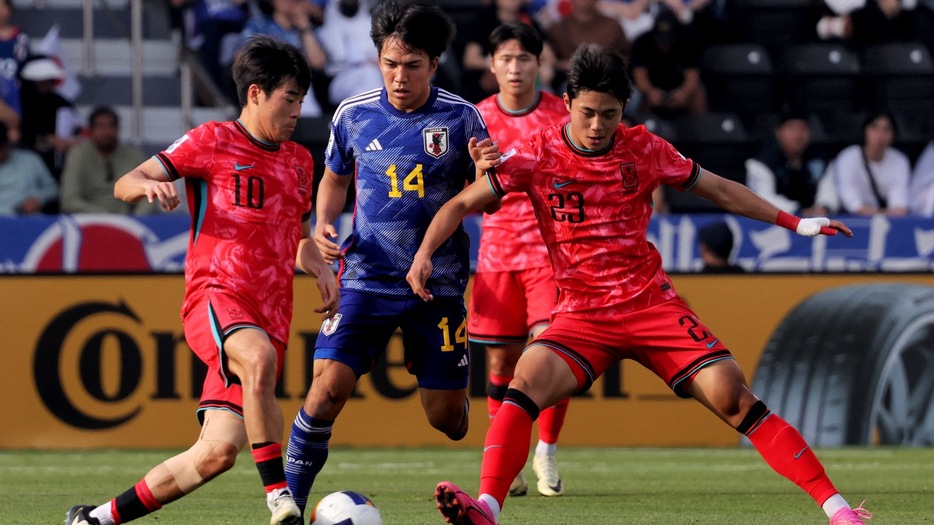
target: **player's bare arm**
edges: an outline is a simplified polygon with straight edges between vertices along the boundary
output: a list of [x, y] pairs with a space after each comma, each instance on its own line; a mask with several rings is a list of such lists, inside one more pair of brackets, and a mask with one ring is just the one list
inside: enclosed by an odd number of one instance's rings
[[440, 245], [452, 235], [467, 214], [478, 210], [499, 199], [493, 191], [488, 177], [484, 175], [442, 206], [431, 222], [417, 252], [414, 257], [412, 265], [406, 277], [414, 293], [426, 301], [432, 300], [433, 296], [424, 287], [433, 270], [431, 256]]
[[339, 287], [333, 272], [328, 264], [324, 260], [320, 252], [309, 237], [311, 232], [310, 222], [306, 221], [303, 225], [303, 235], [298, 245], [296, 260], [296, 266], [306, 273], [315, 277], [322, 301], [322, 306], [313, 311], [324, 314], [325, 319], [330, 319], [337, 311], [339, 304]]
[[339, 176], [327, 167], [319, 185], [316, 203], [316, 224], [313, 237], [316, 245], [326, 263], [330, 264], [344, 257], [337, 242], [338, 234], [333, 222], [340, 216], [347, 198], [348, 189], [353, 177], [349, 176]]
[[818, 217], [802, 219], [781, 211], [776, 207], [742, 184], [726, 179], [706, 170], [702, 170], [701, 177], [690, 191], [713, 202], [725, 211], [785, 227], [803, 236], [834, 235], [839, 231], [849, 238], [854, 234], [844, 223], [824, 217]]
[[155, 200], [160, 201], [163, 211], [169, 211], [175, 209], [180, 204], [180, 199], [176, 189], [161, 163], [154, 158], [150, 158], [118, 179], [114, 187], [114, 194], [116, 198], [133, 204], [145, 196], [150, 204]]

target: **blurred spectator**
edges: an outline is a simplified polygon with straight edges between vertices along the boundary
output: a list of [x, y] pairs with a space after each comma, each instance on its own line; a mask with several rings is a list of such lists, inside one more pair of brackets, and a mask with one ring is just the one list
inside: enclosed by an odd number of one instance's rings
[[860, 144], [850, 146], [841, 151], [832, 164], [832, 170], [837, 192], [843, 210], [850, 214], [869, 215], [877, 213], [898, 216], [907, 214], [910, 173], [910, 164], [906, 155], [891, 146], [896, 134], [895, 119], [886, 112], [874, 112], [867, 117], [862, 126], [862, 139]]
[[[495, 28], [504, 23], [521, 23], [532, 27], [542, 33], [542, 28], [527, 10], [528, 0], [493, 0], [490, 4], [480, 8], [478, 16], [473, 19], [473, 23], [464, 27], [464, 48], [462, 60], [461, 88], [458, 93], [470, 102], [477, 102], [498, 91], [498, 85], [495, 77], [491, 70], [489, 61], [493, 51], [489, 48], [489, 36]], [[555, 52], [547, 42], [541, 55], [540, 84], [545, 91], [552, 91], [554, 74]]]
[[0, 60], [4, 64], [0, 71], [0, 123], [4, 124], [8, 130], [10, 140], [18, 143], [21, 112], [21, 104], [18, 72], [23, 62], [27, 59], [29, 52], [29, 37], [16, 26], [9, 23], [15, 8], [10, 0], [0, 0]]
[[570, 13], [550, 27], [547, 32], [548, 40], [553, 47], [556, 58], [555, 67], [562, 77], [566, 74], [570, 57], [581, 44], [588, 43], [593, 43], [605, 48], [616, 50], [629, 62], [631, 45], [620, 25], [616, 20], [601, 13], [598, 9], [597, 4], [598, 0], [572, 0]]
[[703, 262], [702, 273], [716, 273], [720, 274], [739, 273], [745, 273], [745, 269], [731, 262], [731, 256], [734, 245], [734, 235], [725, 221], [716, 221], [708, 224], [698, 230], [698, 247]]
[[919, 157], [913, 171], [910, 187], [910, 210], [912, 214], [927, 217], [934, 217], [934, 139], [926, 146]]
[[42, 213], [47, 209], [52, 213], [57, 206], [58, 185], [41, 159], [37, 154], [29, 150], [14, 148], [9, 141], [7, 126], [0, 121], [0, 215], [24, 215]]
[[831, 12], [821, 18], [817, 25], [817, 36], [823, 40], [840, 39], [859, 49], [872, 45], [897, 42], [929, 41], [932, 28], [923, 25], [924, 8], [915, 13], [917, 0], [826, 0]]
[[701, 53], [699, 47], [682, 28], [672, 13], [664, 11], [658, 15], [653, 29], [636, 40], [633, 46], [630, 68], [634, 83], [640, 94], [641, 100], [635, 109], [653, 113], [665, 118], [670, 118], [686, 113], [704, 113], [707, 107], [705, 90], [702, 84], [700, 67]]
[[250, 12], [248, 0], [189, 0], [192, 2], [190, 10], [192, 21], [192, 35], [187, 39], [189, 47], [198, 50], [203, 64], [213, 82], [224, 93], [235, 93], [231, 76], [232, 52], [231, 42], [236, 40], [248, 18]]
[[[315, 34], [308, 16], [306, 0], [258, 0], [259, 13], [248, 20], [240, 35], [240, 48], [250, 38], [257, 35], [264, 35], [292, 45], [303, 51], [310, 67], [320, 73], [326, 66], [327, 56]], [[315, 117], [322, 115], [322, 110], [313, 92], [309, 90], [302, 106], [301, 114], [305, 117]]]
[[641, 35], [651, 30], [654, 25], [656, 6], [655, 0], [600, 0], [598, 5], [601, 12], [606, 15], [616, 19], [621, 24], [628, 41], [633, 42]]
[[78, 116], [73, 104], [58, 93], [55, 88], [65, 78], [65, 72], [55, 60], [47, 57], [33, 57], [25, 63], [21, 71], [22, 116], [20, 145], [33, 150], [40, 155], [54, 177], [59, 181], [64, 162], [65, 155], [73, 143], [76, 131], [79, 127]]
[[807, 113], [789, 111], [782, 114], [774, 130], [774, 138], [762, 147], [754, 157], [746, 161], [746, 185], [765, 199], [780, 209], [789, 213], [808, 216], [827, 216], [835, 206], [835, 196], [819, 195], [819, 189], [833, 191], [832, 184], [822, 183], [829, 160], [811, 143], [811, 131]]
[[370, 37], [372, 0], [332, 0], [327, 6], [323, 25], [318, 28], [317, 35], [327, 56], [324, 72], [330, 79], [327, 98], [329, 104], [335, 107], [346, 98], [365, 91], [382, 87], [383, 83], [377, 59], [377, 54]]
[[61, 212], [66, 213], [149, 213], [159, 209], [143, 199], [135, 206], [114, 197], [114, 183], [119, 176], [130, 171], [146, 160], [146, 155], [138, 149], [119, 143], [119, 118], [114, 110], [103, 105], [92, 110], [88, 120], [88, 139], [77, 144], [68, 152], [61, 182]]

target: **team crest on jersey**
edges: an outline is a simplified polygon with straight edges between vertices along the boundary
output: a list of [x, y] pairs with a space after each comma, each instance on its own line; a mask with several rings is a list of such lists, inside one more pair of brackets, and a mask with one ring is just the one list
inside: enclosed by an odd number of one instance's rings
[[342, 318], [342, 314], [338, 313], [331, 318], [324, 321], [322, 325], [322, 333], [327, 336], [332, 335], [336, 330]]
[[298, 189], [299, 193], [307, 193], [310, 183], [309, 175], [303, 166], [299, 165], [294, 165], [293, 168], [296, 174], [299, 184]]
[[449, 145], [448, 138], [448, 128], [427, 128], [423, 130], [423, 139], [425, 152], [434, 157], [438, 158], [445, 154], [448, 150]]
[[620, 168], [624, 193], [628, 194], [631, 193], [635, 193], [638, 189], [639, 184], [636, 169], [635, 163], [625, 163], [620, 165]]

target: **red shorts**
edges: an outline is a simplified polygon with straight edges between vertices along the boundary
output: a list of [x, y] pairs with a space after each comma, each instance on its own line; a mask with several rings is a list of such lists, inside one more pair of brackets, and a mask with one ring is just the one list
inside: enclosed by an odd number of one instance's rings
[[549, 323], [554, 308], [557, 302], [558, 292], [552, 267], [541, 267], [511, 272], [480, 272], [475, 275], [472, 289], [468, 319], [468, 339], [472, 342], [491, 344], [524, 344], [535, 326]]
[[690, 397], [687, 388], [695, 374], [703, 367], [720, 360], [734, 358], [721, 341], [706, 328], [681, 298], [675, 298], [646, 309], [609, 318], [597, 318], [561, 313], [557, 314], [549, 327], [532, 344], [547, 346], [568, 363], [576, 377], [580, 392], [585, 391], [612, 364], [626, 358], [637, 361], [666, 382], [678, 397]]
[[[260, 323], [259, 318], [247, 304], [228, 295], [219, 293], [205, 293], [192, 305], [183, 321], [186, 341], [200, 360], [206, 364], [208, 369], [203, 385], [198, 411], [198, 418], [203, 420], [203, 411], [210, 409], [222, 409], [231, 411], [242, 417], [242, 388], [237, 377], [230, 374], [227, 368], [227, 359], [222, 344], [231, 333], [242, 328], [256, 328], [264, 331]], [[286, 345], [274, 339], [269, 339], [277, 351], [278, 359], [277, 371], [281, 371]]]

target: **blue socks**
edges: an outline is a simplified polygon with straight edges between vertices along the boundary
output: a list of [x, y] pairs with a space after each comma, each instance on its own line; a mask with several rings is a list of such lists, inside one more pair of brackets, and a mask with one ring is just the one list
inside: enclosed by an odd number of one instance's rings
[[288, 486], [296, 503], [304, 514], [310, 491], [317, 475], [323, 467], [327, 459], [329, 451], [329, 441], [334, 421], [313, 418], [300, 409], [293, 423], [287, 447], [285, 465], [285, 473]]

